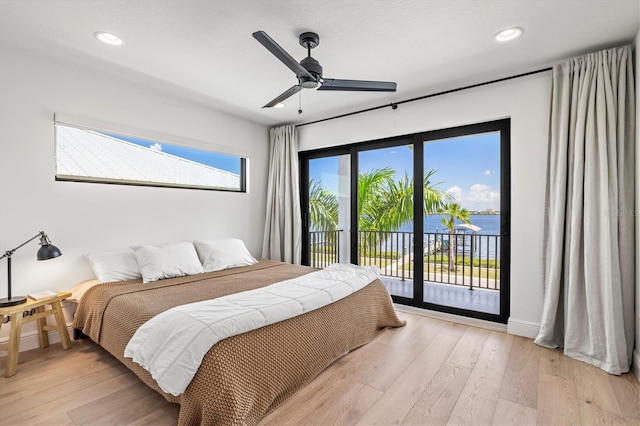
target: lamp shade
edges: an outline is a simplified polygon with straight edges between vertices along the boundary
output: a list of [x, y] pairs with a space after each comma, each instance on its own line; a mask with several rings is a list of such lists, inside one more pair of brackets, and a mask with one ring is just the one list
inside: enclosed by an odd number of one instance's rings
[[45, 244], [40, 247], [37, 253], [37, 261], [52, 259], [61, 256], [62, 254], [58, 247], [51, 244]]
[[37, 253], [37, 260], [46, 260], [58, 257], [62, 255], [61, 251], [55, 246], [51, 244], [46, 234], [42, 230], [39, 233], [15, 248], [7, 251], [0, 257], [0, 259], [7, 258], [7, 298], [0, 299], [0, 307], [6, 307], [18, 305], [25, 303], [27, 298], [23, 296], [12, 297], [11, 284], [11, 259], [14, 252], [35, 239], [39, 237], [41, 246]]

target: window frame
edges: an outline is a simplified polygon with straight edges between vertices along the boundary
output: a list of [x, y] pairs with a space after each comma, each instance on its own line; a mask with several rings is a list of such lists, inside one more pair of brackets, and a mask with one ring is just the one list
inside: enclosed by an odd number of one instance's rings
[[[414, 176], [424, 176], [424, 144], [433, 141], [491, 132], [500, 132], [500, 171], [501, 175], [500, 190], [501, 195], [500, 204], [500, 256], [501, 262], [500, 313], [496, 314], [470, 310], [425, 302], [423, 293], [424, 271], [420, 268], [415, 269], [413, 298], [392, 295], [393, 301], [398, 304], [500, 323], [507, 323], [510, 315], [510, 270], [511, 254], [510, 250], [511, 218], [511, 117], [499, 119], [390, 137], [309, 150], [299, 152], [301, 205], [303, 222], [302, 243], [302, 264], [308, 265], [310, 261], [308, 231], [309, 227], [308, 204], [309, 161], [313, 159], [346, 154], [351, 155], [351, 230], [358, 230], [358, 220], [353, 212], [357, 212], [357, 186], [358, 154], [363, 151], [402, 145], [413, 142], [414, 148]], [[414, 224], [415, 243], [413, 257], [418, 260], [423, 254], [423, 221], [417, 220]], [[357, 233], [352, 231], [350, 260], [353, 264], [358, 262], [357, 243]], [[414, 217], [424, 217], [422, 203], [414, 203]], [[414, 198], [423, 199], [422, 185], [415, 185]]]
[[[248, 153], [198, 141], [191, 140], [138, 129], [127, 128], [122, 126], [75, 118], [67, 119], [61, 119], [59, 115], [54, 115], [54, 154], [55, 180], [60, 181], [150, 187], [230, 192], [243, 193], [248, 193], [249, 159]], [[133, 138], [160, 144], [198, 150], [215, 154], [237, 157], [240, 163], [238, 176], [239, 182], [238, 187], [231, 187], [208, 185], [189, 184], [129, 179], [124, 179], [117, 177], [97, 177], [60, 173], [58, 146], [58, 126], [105, 134], [106, 136], [115, 135], [125, 138]], [[208, 165], [194, 161], [197, 164]]]

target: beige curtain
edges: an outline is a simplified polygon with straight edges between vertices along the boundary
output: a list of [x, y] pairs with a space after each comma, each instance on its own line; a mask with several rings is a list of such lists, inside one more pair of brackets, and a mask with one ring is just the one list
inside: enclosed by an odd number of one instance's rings
[[598, 52], [574, 59], [554, 67], [547, 183], [547, 203], [545, 229], [545, 293], [541, 328], [535, 342], [546, 347], [562, 347], [566, 355], [593, 364], [612, 374], [619, 374], [629, 371], [634, 341], [634, 243], [635, 103], [631, 48], [627, 46]]
[[295, 127], [290, 125], [270, 129], [270, 152], [265, 229], [262, 253], [262, 258], [282, 261], [297, 264], [301, 263], [301, 231], [302, 233], [300, 206], [298, 155], [297, 135]]

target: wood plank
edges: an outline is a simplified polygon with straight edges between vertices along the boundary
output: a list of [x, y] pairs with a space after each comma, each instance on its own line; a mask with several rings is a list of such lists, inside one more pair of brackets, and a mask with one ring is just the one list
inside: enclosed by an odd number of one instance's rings
[[402, 423], [408, 425], [446, 425], [461, 393], [473, 369], [450, 362], [444, 363], [435, 376], [429, 383]]
[[627, 373], [620, 376], [609, 375], [608, 378], [612, 388], [614, 389], [616, 399], [620, 407], [621, 412], [627, 419], [635, 419], [636, 423], [640, 425], [640, 387], [637, 379], [633, 373]]
[[[29, 360], [21, 366], [22, 371], [13, 377], [5, 379], [4, 386], [0, 386], [0, 401], [9, 405], [24, 400], [28, 400], [35, 395], [41, 395], [41, 402], [47, 402], [62, 389], [72, 391], [78, 382], [91, 377], [96, 373], [100, 373], [113, 368], [120, 372], [111, 371], [110, 375], [122, 374], [128, 370], [114, 357], [91, 342], [82, 341], [79, 346], [63, 352], [60, 342], [45, 349], [36, 349], [28, 352], [39, 354], [42, 358], [36, 363], [37, 359]], [[84, 350], [77, 350], [81, 347], [89, 348], [88, 352]], [[103, 375], [95, 376], [96, 380]]]
[[446, 424], [457, 425], [465, 425], [474, 426], [490, 424], [497, 402], [498, 401], [491, 398], [486, 398], [476, 395], [471, 398], [465, 400], [461, 395], [451, 413], [449, 420]]
[[531, 339], [515, 336], [514, 341], [500, 392], [500, 398], [535, 409], [537, 406], [539, 366], [539, 348]]
[[473, 368], [478, 358], [491, 331], [485, 329], [469, 326], [462, 335], [457, 345], [451, 354], [449, 361], [469, 368]]
[[356, 383], [337, 395], [333, 393], [326, 393], [316, 406], [314, 412], [310, 412], [308, 416], [299, 424], [331, 424], [335, 425], [340, 424], [354, 424], [379, 400], [383, 393], [378, 390], [362, 384]]
[[[365, 363], [360, 362], [360, 366], [351, 370], [353, 379], [381, 391], [386, 391], [402, 374], [421, 352], [430, 346], [434, 338], [439, 334], [443, 324], [435, 324], [423, 317], [409, 320], [416, 323], [410, 333], [406, 334], [402, 341], [402, 346], [388, 346], [377, 339], [370, 349], [375, 353], [367, 354]], [[402, 328], [390, 330], [392, 332], [402, 332]]]
[[33, 423], [33, 425], [46, 426], [53, 426], [51, 425], [60, 426], [76, 426], [68, 415], [67, 413], [56, 412], [49, 417], [42, 419], [37, 423]]
[[[380, 387], [391, 381], [390, 386], [398, 379], [398, 375], [386, 374], [381, 377], [376, 377], [376, 373], [384, 369], [390, 362], [388, 358], [400, 353], [399, 348], [380, 343], [381, 339], [375, 341], [347, 354], [318, 376], [314, 381], [285, 404], [265, 419], [268, 424], [276, 424], [282, 421], [277, 412], [290, 411], [286, 407], [290, 405], [309, 406], [325, 388], [335, 387], [335, 380], [341, 381], [346, 378], [359, 383], [376, 382]], [[403, 332], [408, 326], [387, 330], [388, 334], [403, 333], [404, 337], [400, 341], [404, 342], [402, 347], [405, 351], [402, 363], [394, 367], [393, 371], [408, 368], [404, 365], [411, 356], [416, 357], [416, 353], [426, 347], [439, 347], [440, 345], [430, 344], [433, 334], [437, 335], [443, 324], [435, 324], [431, 321], [421, 321], [424, 317], [412, 315], [418, 319], [414, 321], [411, 317], [409, 323], [414, 329], [409, 333]], [[456, 340], [449, 337], [439, 343]], [[301, 421], [297, 416], [292, 423]], [[381, 341], [389, 342], [388, 338]]]
[[536, 420], [537, 414], [536, 409], [507, 400], [499, 398], [495, 409], [491, 425], [509, 426], [516, 425], [521, 426], [532, 425], [536, 425]]
[[538, 391], [537, 425], [578, 425], [582, 424], [577, 399], [575, 383], [571, 380], [561, 376], [541, 373], [539, 378]]
[[[355, 350], [346, 355], [325, 370], [313, 381], [281, 406], [268, 415], [260, 424], [293, 424], [302, 422], [308, 410], [317, 406], [318, 401], [322, 400], [324, 395], [335, 395], [345, 391], [355, 384], [362, 385], [357, 379], [357, 375], [374, 364], [371, 360], [383, 353], [394, 348], [379, 344], [375, 341]], [[289, 406], [305, 407], [305, 410], [299, 410], [292, 416]]]
[[293, 425], [314, 423], [319, 424], [331, 424], [354, 423], [379, 400], [383, 392], [352, 380], [348, 375], [339, 377], [334, 381], [325, 381], [323, 385], [311, 390], [307, 388], [300, 392], [287, 402], [287, 406], [294, 404], [299, 408], [293, 413], [286, 409], [279, 409], [264, 419], [260, 424], [271, 425], [282, 425], [289, 424]]
[[[116, 375], [116, 376], [105, 374], [105, 377], [93, 377], [88, 381], [80, 379], [74, 382], [75, 386], [74, 392], [68, 389], [55, 393], [56, 397], [45, 403], [38, 403], [36, 411], [33, 397], [22, 402], [23, 406], [19, 412], [3, 418], [3, 422], [7, 424], [31, 424], [44, 422], [52, 416], [58, 414], [67, 413], [78, 407], [84, 406], [91, 407], [90, 403], [135, 384], [142, 383], [136, 376], [132, 373]], [[109, 409], [115, 411], [126, 410], [129, 402], [123, 400], [117, 405], [112, 405]], [[18, 404], [2, 407], [2, 413]], [[38, 394], [38, 400], [46, 396], [42, 394]], [[106, 370], [100, 373], [110, 372]]]
[[421, 351], [415, 346], [404, 348], [393, 348], [385, 346], [388, 350], [379, 352], [378, 356], [371, 361], [374, 363], [365, 370], [362, 370], [362, 374], [356, 373], [355, 377], [362, 383], [384, 392], [390, 388], [393, 384], [412, 363]]
[[397, 379], [387, 390], [377, 404], [370, 409], [362, 418], [359, 423], [363, 425], [392, 424], [398, 424], [402, 422], [424, 390], [446, 360], [457, 341], [456, 337], [440, 333], [432, 342]]
[[492, 331], [489, 336], [465, 386], [451, 414], [449, 422], [462, 425], [467, 424], [473, 425], [490, 423], [503, 380], [513, 340], [513, 336], [503, 333]]
[[589, 364], [577, 361], [571, 364], [572, 366], [576, 388], [577, 399], [582, 422], [586, 424], [625, 424], [624, 415], [616, 398], [614, 389], [611, 385], [609, 374], [598, 368]]
[[399, 328], [387, 329], [385, 333], [376, 340], [377, 342], [396, 347], [410, 345], [418, 343], [424, 343], [424, 340], [434, 337], [442, 328], [445, 325], [443, 321], [436, 320], [425, 316], [409, 314], [402, 312], [398, 312], [398, 317], [403, 320], [407, 321], [407, 326]]
[[464, 324], [446, 321], [443, 321], [443, 326], [441, 332], [460, 338], [465, 332], [469, 326]]
[[129, 424], [133, 426], [174, 426], [177, 422], [177, 417], [175, 418], [171, 415], [163, 408], [159, 408], [135, 421]]
[[539, 357], [540, 361], [539, 366], [539, 372], [543, 374], [561, 377], [565, 378], [569, 380], [573, 380], [573, 371], [571, 367], [572, 360], [563, 354], [561, 349], [552, 349], [541, 347], [539, 347]]
[[[140, 419], [163, 407], [167, 402], [159, 393], [149, 393], [147, 385], [137, 380], [136, 382], [126, 387], [120, 389], [105, 396], [91, 401], [68, 411], [69, 416], [76, 425], [89, 425], [122, 424]], [[120, 410], [112, 410], [114, 405], [120, 406]]]

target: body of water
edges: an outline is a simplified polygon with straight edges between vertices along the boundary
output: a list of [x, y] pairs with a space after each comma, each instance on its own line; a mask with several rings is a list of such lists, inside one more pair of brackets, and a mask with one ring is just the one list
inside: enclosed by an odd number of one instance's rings
[[[470, 223], [481, 228], [478, 234], [487, 235], [499, 235], [500, 231], [500, 215], [470, 215]], [[448, 233], [447, 228], [441, 223], [441, 219], [446, 216], [440, 215], [430, 215], [424, 217], [424, 233], [431, 233], [437, 232], [444, 233]], [[404, 232], [409, 232], [413, 231], [413, 224], [406, 224], [401, 227], [399, 231]], [[459, 221], [456, 221], [456, 224], [463, 223]]]
[[[470, 224], [477, 226], [481, 228], [477, 233], [474, 248], [474, 255], [490, 259], [500, 259], [500, 239], [495, 237], [486, 237], [484, 236], [500, 235], [500, 215], [470, 215]], [[442, 236], [434, 236], [436, 235], [425, 236], [425, 247], [432, 241], [439, 240], [448, 241], [448, 229], [440, 222], [444, 215], [429, 215], [424, 218], [424, 232], [429, 234], [436, 233], [445, 234]], [[457, 249], [460, 255], [464, 250], [468, 253], [471, 249], [470, 244], [470, 237], [458, 237]], [[406, 224], [400, 228], [400, 232], [413, 232], [413, 224]], [[461, 224], [462, 222], [456, 220], [456, 224]], [[471, 235], [471, 230], [466, 232]], [[429, 238], [430, 242], [426, 242], [427, 238]]]

